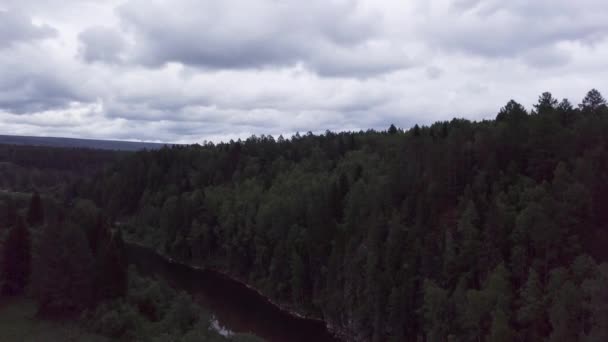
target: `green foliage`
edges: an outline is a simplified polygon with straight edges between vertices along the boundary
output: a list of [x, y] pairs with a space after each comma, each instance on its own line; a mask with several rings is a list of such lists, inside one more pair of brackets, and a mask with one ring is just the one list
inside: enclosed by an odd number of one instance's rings
[[579, 107], [583, 112], [591, 112], [596, 111], [601, 109], [605, 109], [606, 101], [597, 89], [591, 89], [587, 94], [583, 100]]
[[44, 221], [44, 212], [42, 203], [39, 192], [35, 192], [32, 196], [30, 204], [28, 209], [27, 216], [27, 221], [30, 226], [36, 226], [41, 225]]
[[505, 313], [502, 308], [498, 308], [493, 311], [492, 316], [492, 321], [489, 335], [487, 339], [488, 341], [499, 342], [506, 342], [513, 341], [515, 336], [515, 332], [510, 325], [508, 317]]
[[44, 194], [64, 195], [72, 193], [73, 183], [81, 181], [83, 177], [90, 177], [111, 163], [117, 161], [127, 153], [107, 150], [95, 150], [86, 148], [59, 148], [44, 146], [4, 145], [0, 144], [0, 189], [18, 192], [31, 192], [35, 189]]
[[[591, 91], [578, 109], [544, 92], [530, 113], [516, 101], [509, 101], [493, 120], [477, 122], [458, 119], [403, 131], [394, 126], [383, 132], [372, 131], [297, 135], [289, 139], [260, 136], [227, 143], [169, 147], [156, 151], [140, 151], [109, 167], [97, 179], [74, 188], [74, 195], [92, 200], [114, 220], [124, 222], [125, 234], [183, 262], [220, 268], [259, 289], [275, 301], [322, 318], [364, 340], [416, 340], [425, 335], [431, 340], [565, 339], [576, 340], [602, 335], [602, 325], [589, 317], [602, 310], [589, 305], [591, 296], [604, 296], [593, 290], [599, 267], [589, 260], [606, 260], [608, 182], [608, 113], [600, 92]], [[153, 303], [147, 303], [150, 317], [160, 319]]]
[[32, 300], [22, 297], [14, 297], [9, 299], [4, 299], [0, 305], [0, 341], [38, 342], [43, 341], [50, 341], [95, 342], [108, 342], [111, 340], [100, 335], [88, 333], [79, 323], [79, 321], [67, 320], [59, 320], [45, 319], [37, 315], [37, 304]]
[[[423, 318], [426, 323], [427, 338], [432, 341], [445, 340], [448, 334], [450, 325], [449, 306], [449, 292], [441, 288], [429, 280], [425, 280], [423, 288], [424, 298], [424, 303], [422, 307], [422, 314]], [[473, 301], [469, 299], [470, 305], [473, 305]]]
[[84, 315], [86, 325], [90, 331], [121, 341], [178, 341], [182, 342], [193, 341], [256, 341], [256, 339], [245, 335], [228, 339], [213, 330], [211, 326], [211, 315], [195, 304], [190, 296], [182, 292], [177, 292], [168, 286], [165, 282], [142, 277], [133, 268], [129, 269], [129, 290], [127, 295], [121, 298], [106, 301], [95, 309], [87, 311]]
[[138, 329], [143, 325], [142, 319], [134, 308], [121, 301], [111, 302], [102, 304], [98, 307], [89, 319], [88, 327], [93, 331], [100, 334], [114, 339], [129, 340], [134, 340]]
[[17, 217], [14, 227], [9, 231], [8, 236], [4, 242], [4, 248], [3, 252], [0, 278], [3, 282], [0, 290], [1, 294], [14, 295], [22, 294], [29, 281], [31, 265], [31, 240], [29, 231], [21, 217]]
[[524, 334], [526, 339], [531, 341], [540, 339], [546, 330], [544, 322], [545, 312], [546, 308], [543, 287], [537, 272], [531, 268], [525, 285], [520, 290], [521, 305], [517, 314], [517, 319], [525, 328]]
[[586, 337], [585, 340], [591, 342], [598, 342], [608, 340], [608, 285], [608, 264], [604, 263], [598, 267], [598, 271], [591, 275], [591, 277], [584, 281], [582, 286], [586, 297], [588, 298], [587, 307], [589, 311], [590, 328]]
[[41, 312], [55, 313], [76, 312], [85, 308], [93, 303], [95, 292], [95, 278], [94, 259], [87, 240], [83, 230], [67, 222], [58, 222], [55, 224], [46, 226], [35, 250], [33, 285], [34, 294], [39, 303]]

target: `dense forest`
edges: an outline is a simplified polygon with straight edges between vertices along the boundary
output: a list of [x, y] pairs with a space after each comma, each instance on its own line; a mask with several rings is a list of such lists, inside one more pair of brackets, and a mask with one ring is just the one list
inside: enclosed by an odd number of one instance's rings
[[[37, 288], [54, 268], [47, 263], [68, 263], [76, 275], [94, 268], [93, 276], [117, 281], [97, 281], [101, 288], [87, 294], [88, 307], [108, 307], [101, 304], [110, 299], [130, 303], [123, 240], [142, 243], [184, 263], [214, 268], [252, 285], [274, 301], [297, 312], [322, 319], [349, 340], [378, 341], [608, 341], [608, 207], [608, 106], [598, 90], [591, 90], [576, 108], [567, 100], [558, 101], [549, 93], [543, 93], [531, 111], [514, 101], [507, 102], [494, 119], [477, 122], [459, 119], [403, 130], [391, 125], [387, 131], [374, 131], [295, 135], [291, 138], [264, 136], [226, 143], [169, 147], [127, 155], [101, 170], [97, 177], [71, 183], [61, 195], [58, 221], [32, 229], [44, 221], [37, 218], [34, 199], [23, 213], [26, 223], [17, 218], [5, 241], [5, 258], [28, 259], [16, 255], [30, 249], [47, 256], [31, 273], [34, 291], [43, 307], [53, 304], [55, 287]], [[23, 288], [25, 281], [21, 275], [27, 264], [14, 271], [6, 262], [4, 284], [9, 293]], [[63, 279], [66, 287], [82, 285], [68, 280], [58, 273], [50, 279]], [[56, 254], [60, 243], [71, 248]]]
[[[212, 314], [194, 303], [189, 295], [171, 288], [165, 281], [141, 277], [133, 267], [129, 268], [120, 230], [112, 230], [106, 225], [97, 209], [90, 203], [80, 201], [68, 209], [51, 203], [53, 198], [42, 199], [38, 193], [28, 197], [22, 194], [10, 194], [4, 193], [0, 201], [12, 203], [6, 206], [4, 222], [0, 231], [0, 263], [2, 271], [0, 281], [0, 306], [5, 305], [3, 298], [28, 295], [37, 303], [36, 317], [59, 322], [61, 327], [65, 322], [76, 323], [72, 329], [56, 338], [73, 341], [74, 328], [79, 328], [109, 339], [122, 341], [195, 342], [203, 341], [224, 342], [256, 342], [260, 339], [247, 334], [236, 334], [227, 339], [211, 328]], [[22, 340], [22, 336], [30, 335], [26, 330], [14, 340]], [[56, 212], [52, 219], [47, 216], [49, 209]], [[29, 199], [29, 205], [22, 207], [25, 199]]]
[[96, 174], [104, 168], [117, 161], [128, 154], [125, 152], [79, 148], [54, 148], [39, 146], [0, 145], [0, 190], [19, 191], [29, 192], [34, 191], [57, 194], [64, 192], [68, 186]]
[[[0, 308], [12, 305], [7, 299], [29, 297], [36, 303], [35, 317], [25, 317], [26, 321], [47, 319], [49, 328], [40, 336], [52, 334], [57, 341], [75, 341], [80, 329], [95, 334], [84, 337], [85, 341], [97, 335], [100, 341], [112, 340], [129, 341], [208, 341], [225, 342], [229, 341], [254, 342], [259, 339], [246, 334], [236, 334], [229, 339], [211, 329], [211, 314], [193, 302], [188, 294], [172, 289], [164, 280], [144, 278], [129, 266], [121, 231], [111, 227], [102, 210], [89, 200], [73, 197], [72, 190], [127, 154], [122, 152], [66, 148], [56, 148], [9, 145], [0, 145], [0, 155], [7, 177], [1, 179], [4, 189], [0, 189]], [[32, 333], [21, 330], [10, 336], [0, 335], [11, 340], [25, 340]], [[36, 324], [28, 323], [23, 330]], [[23, 301], [16, 301], [17, 305], [22, 305]]]

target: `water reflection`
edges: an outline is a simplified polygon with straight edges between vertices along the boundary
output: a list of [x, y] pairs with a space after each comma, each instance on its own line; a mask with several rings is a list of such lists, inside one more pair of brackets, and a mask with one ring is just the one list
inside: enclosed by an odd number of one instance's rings
[[135, 245], [128, 244], [128, 252], [130, 260], [143, 274], [160, 276], [176, 288], [182, 289], [190, 293], [198, 303], [212, 312], [217, 321], [217, 327], [226, 333], [234, 332], [241, 333], [251, 333], [272, 342], [305, 342], [316, 341], [323, 342], [327, 341], [336, 342], [340, 341], [328, 332], [323, 322], [295, 317], [281, 310], [272, 304], [265, 298], [244, 285], [216, 272], [205, 270], [196, 270], [183, 265], [169, 262], [149, 249]]

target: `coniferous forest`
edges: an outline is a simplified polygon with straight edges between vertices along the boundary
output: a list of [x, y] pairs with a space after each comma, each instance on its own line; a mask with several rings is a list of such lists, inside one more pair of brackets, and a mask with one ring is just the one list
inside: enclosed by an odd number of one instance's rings
[[128, 269], [125, 244], [139, 243], [182, 263], [218, 270], [252, 286], [285, 309], [323, 320], [346, 341], [608, 341], [608, 106], [599, 92], [592, 89], [577, 106], [544, 92], [530, 111], [513, 100], [500, 109], [495, 119], [473, 122], [462, 118], [404, 130], [391, 125], [388, 130], [296, 135], [290, 138], [261, 136], [225, 143], [166, 147], [156, 151], [86, 153], [78, 149], [2, 147], [0, 171], [4, 174], [0, 204], [3, 211], [0, 233], [2, 295], [30, 294], [43, 314], [83, 313], [89, 329], [115, 339], [143, 340], [159, 331], [172, 331], [173, 340], [221, 340], [221, 336], [193, 335], [192, 329], [201, 323], [185, 294], [176, 294]]

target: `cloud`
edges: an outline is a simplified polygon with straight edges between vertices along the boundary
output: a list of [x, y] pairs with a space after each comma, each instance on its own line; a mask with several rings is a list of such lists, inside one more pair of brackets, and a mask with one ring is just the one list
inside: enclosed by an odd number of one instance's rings
[[439, 68], [434, 66], [430, 66], [426, 68], [426, 73], [429, 79], [436, 79], [440, 78], [443, 72], [444, 71]]
[[568, 63], [571, 59], [571, 57], [567, 51], [556, 46], [550, 46], [548, 47], [544, 47], [532, 49], [526, 51], [522, 54], [522, 58], [525, 63], [531, 66], [538, 68], [549, 68], [558, 66], [562, 66]]
[[[560, 43], [576, 41], [592, 44], [608, 36], [608, 13], [605, 2], [600, 0], [585, 0], [581, 1], [553, 0], [526, 1], [522, 0], [507, 1], [489, 0], [462, 0], [445, 2], [446, 6], [439, 6], [426, 17], [427, 22], [421, 25], [421, 30], [435, 46], [445, 51], [455, 51], [492, 58], [510, 58], [523, 55], [532, 50], [551, 49]], [[562, 56], [562, 60], [568, 59]]]
[[211, 69], [237, 69], [290, 67], [299, 64], [323, 75], [337, 76], [346, 75], [363, 75], [383, 73], [402, 68], [408, 65], [407, 55], [382, 38], [379, 13], [359, 13], [356, 1], [336, 1], [256, 0], [247, 2], [228, 0], [219, 2], [186, 0], [176, 2], [131, 0], [118, 9], [118, 13], [124, 24], [135, 36], [137, 49], [134, 53], [134, 61], [150, 67], [158, 67], [171, 62]]
[[0, 9], [0, 49], [10, 47], [17, 43], [28, 42], [50, 38], [55, 36], [57, 32], [55, 29], [47, 25], [34, 25], [30, 18], [19, 12], [11, 11], [4, 11]]
[[77, 81], [78, 69], [60, 58], [48, 54], [46, 50], [30, 46], [21, 46], [3, 52], [0, 56], [0, 69], [2, 76], [0, 80], [0, 109], [18, 114], [36, 113], [37, 112], [66, 107], [70, 102], [85, 102], [90, 101], [95, 98], [86, 91], [86, 82]]
[[121, 55], [126, 45], [125, 39], [124, 38], [119, 31], [111, 28], [101, 27], [91, 27], [80, 33], [78, 37], [81, 45], [80, 55], [86, 62], [97, 62], [120, 63], [122, 59]]
[[0, 133], [177, 142], [219, 141], [263, 134], [282, 135], [308, 131], [385, 129], [392, 123], [404, 128], [459, 117], [474, 119], [493, 118], [500, 107], [513, 97], [529, 108], [543, 91], [551, 91], [557, 98], [567, 97], [576, 104], [590, 88], [601, 88], [608, 76], [605, 66], [608, 55], [608, 4], [598, 0], [540, 0], [536, 1], [460, 0], [415, 1], [373, 0], [260, 0], [244, 1], [178, 0], [65, 0], [5, 0], [0, 10]]

